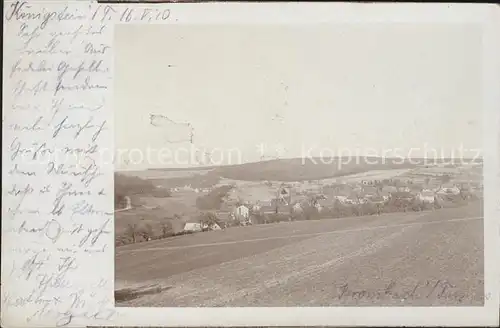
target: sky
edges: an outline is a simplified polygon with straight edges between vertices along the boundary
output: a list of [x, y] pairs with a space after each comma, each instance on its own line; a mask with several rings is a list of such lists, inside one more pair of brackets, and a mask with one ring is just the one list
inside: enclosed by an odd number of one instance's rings
[[251, 162], [263, 159], [337, 155], [350, 153], [397, 156], [411, 153], [411, 157], [423, 156], [431, 149], [449, 154], [456, 149], [466, 149], [469, 153], [481, 148], [481, 33], [476, 27], [463, 24], [344, 24], [292, 26], [266, 25], [121, 25], [115, 29], [115, 80], [114, 84], [115, 148], [122, 151], [116, 162], [118, 169], [157, 167], [181, 167], [211, 164], [207, 160], [217, 164], [238, 164], [234, 161]]

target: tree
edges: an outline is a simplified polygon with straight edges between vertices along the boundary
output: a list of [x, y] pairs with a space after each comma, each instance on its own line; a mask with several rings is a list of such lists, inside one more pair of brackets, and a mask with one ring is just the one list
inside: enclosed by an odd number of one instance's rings
[[214, 224], [218, 224], [218, 219], [215, 213], [211, 212], [205, 212], [207, 213], [203, 213], [200, 218], [200, 223], [202, 226], [203, 227], [208, 227], [204, 229], [210, 229]]
[[375, 204], [373, 202], [369, 201], [361, 205], [362, 214], [363, 213], [367, 215], [372, 215], [377, 213], [377, 208]]
[[197, 198], [196, 202], [196, 206], [201, 210], [215, 210], [220, 209], [223, 202], [224, 197], [226, 197], [228, 193], [233, 187], [228, 185], [224, 185], [214, 189], [209, 193], [203, 196]]
[[132, 243], [136, 243], [138, 232], [137, 225], [134, 223], [128, 225], [125, 234], [126, 236], [131, 238], [132, 239]]
[[441, 198], [437, 196], [435, 196], [434, 199], [434, 207], [438, 209], [443, 207], [443, 202]]
[[162, 223], [161, 226], [162, 233], [162, 237], [165, 238], [172, 234], [172, 225], [169, 221]]
[[146, 241], [152, 239], [153, 235], [153, 230], [151, 225], [150, 224], [146, 224], [145, 226], [140, 229], [139, 228], [138, 234]]
[[420, 211], [424, 210], [425, 206], [423, 202], [420, 200], [416, 198], [414, 198], [411, 205], [413, 211]]

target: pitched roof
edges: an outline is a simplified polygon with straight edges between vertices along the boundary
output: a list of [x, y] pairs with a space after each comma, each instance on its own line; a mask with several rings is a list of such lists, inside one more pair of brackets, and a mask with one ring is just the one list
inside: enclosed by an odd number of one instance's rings
[[186, 222], [184, 226], [184, 229], [187, 230], [192, 230], [199, 229], [201, 228], [201, 224], [200, 223], [190, 222]]

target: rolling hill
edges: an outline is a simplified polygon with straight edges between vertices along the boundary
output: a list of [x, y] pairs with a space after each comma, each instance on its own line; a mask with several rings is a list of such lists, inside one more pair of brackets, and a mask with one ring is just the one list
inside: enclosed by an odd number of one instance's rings
[[[446, 159], [426, 164], [424, 159], [408, 159], [371, 157], [362, 157], [354, 158], [342, 157], [340, 158], [313, 158], [303, 159], [299, 158], [287, 159], [279, 159], [235, 165], [204, 167], [200, 168], [200, 174], [193, 175], [168, 179], [159, 179], [155, 182], [160, 183], [165, 187], [178, 187], [186, 185], [190, 185], [194, 188], [201, 188], [213, 186], [222, 178], [237, 180], [252, 181], [264, 181], [268, 180], [289, 182], [294, 181], [303, 181], [316, 180], [339, 177], [375, 170], [411, 169], [427, 164], [433, 165], [448, 160]], [[162, 170], [166, 172], [188, 170], [193, 171], [193, 168], [185, 169], [187, 168], [177, 169], [168, 168], [166, 169], [150, 169], [156, 173]]]

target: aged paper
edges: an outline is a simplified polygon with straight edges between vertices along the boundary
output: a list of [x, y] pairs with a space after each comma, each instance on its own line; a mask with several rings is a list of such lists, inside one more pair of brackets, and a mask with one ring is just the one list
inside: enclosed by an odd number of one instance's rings
[[[498, 326], [498, 189], [499, 59], [499, 10], [494, 5], [476, 5], [262, 4], [105, 4], [85, 1], [11, 1], [4, 4], [4, 52], [2, 258], [2, 324], [8, 327], [60, 326], [210, 326], [403, 325]], [[447, 131], [460, 129], [470, 150], [479, 143], [482, 180], [476, 194], [465, 196], [462, 188], [451, 186], [446, 190], [480, 206], [480, 214], [454, 209], [442, 216], [444, 205], [415, 214], [387, 213], [358, 213], [350, 217], [310, 221], [290, 214], [288, 222], [258, 224], [249, 217], [259, 211], [252, 203], [236, 203], [233, 215], [246, 219], [219, 232], [214, 221], [190, 222], [188, 210], [171, 213], [159, 203], [136, 202], [137, 192], [116, 193], [121, 182], [114, 171], [146, 171], [148, 180], [161, 184], [170, 169], [211, 168], [296, 157], [293, 147], [325, 140], [330, 121], [343, 117], [322, 114], [335, 103], [355, 113], [354, 98], [377, 99], [379, 105], [396, 103], [389, 90], [351, 86], [360, 72], [350, 75], [346, 65], [322, 64], [326, 57], [338, 55], [334, 45], [316, 46], [315, 37], [343, 40], [345, 60], [357, 58], [345, 36], [361, 35], [368, 24], [387, 32], [412, 34], [407, 46], [416, 42], [419, 31], [436, 29], [433, 40], [462, 31], [465, 39], [456, 49], [475, 54], [473, 58], [449, 60], [450, 76], [439, 79], [456, 87], [456, 97], [474, 94], [473, 109], [463, 109], [464, 116], [440, 110], [449, 105], [437, 85], [426, 95], [406, 90], [413, 114], [425, 106], [434, 106], [434, 121], [423, 110], [415, 131], [437, 131], [455, 141]], [[376, 140], [392, 140], [391, 129], [411, 115], [378, 106], [357, 124], [366, 131], [376, 124], [376, 132], [350, 139], [349, 150]], [[281, 182], [275, 187], [271, 178], [290, 171], [284, 165], [265, 178], [245, 177], [275, 192], [290, 213], [298, 209], [292, 201], [302, 186], [316, 184], [325, 177], [314, 177], [291, 186]], [[373, 279], [362, 284], [364, 263], [370, 263], [382, 275], [389, 274], [391, 264], [408, 265], [408, 274], [389, 287]], [[139, 222], [170, 215], [190, 233], [170, 238], [167, 222], [157, 233], [139, 230]], [[194, 199], [211, 194], [213, 186], [156, 188], [149, 200], [189, 194]], [[170, 162], [134, 161], [134, 155], [144, 155], [145, 143], [166, 151]], [[319, 51], [314, 71], [296, 64], [311, 61], [300, 48], [287, 52], [287, 44], [306, 44]], [[331, 82], [326, 72], [334, 68], [345, 75], [344, 88], [336, 89], [335, 97], [324, 97]], [[424, 265], [412, 268], [412, 250], [429, 240], [436, 240], [438, 252], [416, 255]], [[337, 125], [335, 138], [345, 137], [355, 118], [346, 114], [344, 121]], [[214, 157], [213, 147], [242, 150], [226, 161]], [[377, 49], [385, 46], [388, 54], [402, 48], [373, 38], [364, 40]], [[366, 70], [366, 80], [392, 67], [358, 64]], [[458, 71], [475, 80], [470, 90], [460, 90]], [[328, 207], [326, 197], [308, 203], [317, 212]], [[449, 267], [464, 253], [462, 264], [474, 263], [473, 268]], [[413, 283], [414, 292], [398, 291], [400, 281]], [[310, 237], [316, 244], [305, 242], [286, 246], [279, 243]], [[404, 218], [391, 227], [374, 223], [393, 220], [388, 215]], [[357, 200], [341, 208], [362, 209], [359, 193]], [[416, 271], [424, 277], [427, 285], [409, 278]], [[136, 221], [122, 227], [114, 221], [125, 217]], [[445, 50], [428, 63], [444, 63]], [[405, 261], [390, 253], [408, 249]], [[423, 272], [430, 263], [437, 263], [429, 277]], [[449, 222], [450, 228], [435, 228], [440, 220]], [[419, 139], [406, 130], [404, 140]], [[229, 254], [223, 264], [216, 258], [222, 253]], [[404, 238], [404, 249], [391, 241]], [[365, 191], [364, 178], [354, 183]], [[196, 54], [190, 53], [184, 42], [190, 42]], [[277, 75], [283, 77], [282, 83], [271, 83]], [[174, 252], [185, 254], [181, 260], [171, 256]], [[430, 290], [433, 297], [415, 297]], [[243, 48], [243, 43], [251, 41], [255, 48]], [[244, 181], [233, 172], [233, 183]], [[273, 244], [274, 250], [255, 251]], [[275, 48], [276, 59], [265, 52]], [[452, 103], [465, 108], [463, 99]], [[473, 286], [469, 288], [453, 290], [457, 286]], [[205, 50], [207, 58], [196, 57]], [[460, 60], [469, 65], [461, 70]], [[423, 188], [418, 194], [424, 203]], [[425, 230], [431, 237], [420, 235]]]
[[5, 27], [6, 47], [4, 53], [4, 139], [2, 237], [2, 322], [7, 326], [25, 326], [84, 325], [100, 319], [109, 321], [114, 317], [112, 285], [108, 267], [102, 264], [111, 261], [113, 252], [111, 241], [113, 236], [112, 171], [112, 113], [108, 96], [112, 81], [111, 58], [109, 52], [110, 34], [105, 26], [90, 16], [92, 7], [89, 2], [6, 2], [5, 7]]

